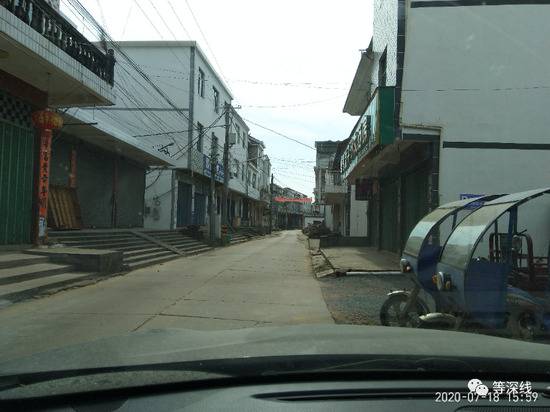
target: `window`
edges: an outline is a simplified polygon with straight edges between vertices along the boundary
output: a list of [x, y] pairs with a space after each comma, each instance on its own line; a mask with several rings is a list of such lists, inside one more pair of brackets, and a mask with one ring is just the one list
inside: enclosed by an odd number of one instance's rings
[[197, 137], [197, 150], [200, 152], [204, 151], [203, 150], [203, 141], [204, 129], [203, 125], [199, 122], [197, 124], [198, 139]]
[[233, 171], [232, 176], [238, 178], [240, 174], [239, 172], [240, 170], [240, 166], [238, 160], [235, 159], [233, 163], [234, 163]]
[[379, 60], [378, 75], [378, 86], [381, 87], [386, 86], [386, 82], [387, 62], [387, 47]]
[[219, 91], [214, 87], [213, 86], [214, 100], [214, 111], [217, 113], [219, 113]]
[[205, 79], [205, 75], [203, 71], [199, 68], [198, 71], [198, 84], [197, 89], [199, 96], [204, 97], [204, 91]]
[[244, 183], [245, 179], [245, 168], [243, 164], [243, 167], [241, 171], [241, 179]]
[[237, 143], [240, 139], [240, 129], [239, 125], [235, 124], [236, 135]]
[[245, 148], [246, 148], [246, 135], [243, 131], [243, 136], [242, 147]]

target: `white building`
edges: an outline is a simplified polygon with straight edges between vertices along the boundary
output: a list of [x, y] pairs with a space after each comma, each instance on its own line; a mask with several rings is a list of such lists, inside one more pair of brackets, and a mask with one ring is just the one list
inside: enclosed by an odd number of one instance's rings
[[550, 61], [544, 41], [550, 33], [550, 9], [548, 5], [525, 2], [490, 2], [374, 0], [374, 34], [368, 49], [363, 52], [344, 110], [360, 119], [351, 134], [351, 141], [342, 159], [343, 176], [351, 183], [360, 178], [368, 179], [369, 195], [369, 222], [367, 234], [372, 244], [386, 250], [400, 251], [411, 229], [423, 215], [436, 206], [470, 194], [507, 193], [548, 186], [550, 179], [550, 158], [546, 108], [550, 102], [550, 89], [538, 87], [546, 84]]
[[352, 239], [345, 244], [366, 244], [368, 202], [360, 197], [355, 184], [348, 184], [342, 177], [340, 166], [340, 160], [343, 153], [346, 149], [350, 139], [346, 140], [334, 142], [332, 141], [316, 142], [317, 156], [315, 171], [316, 177], [316, 183], [315, 194], [321, 209], [325, 224], [330, 230], [344, 237]]
[[[215, 157], [216, 168], [214, 205], [218, 232], [221, 219], [221, 202], [224, 177], [223, 158], [227, 124], [229, 131], [230, 148], [229, 155], [230, 190], [228, 208], [232, 224], [239, 225], [243, 215], [243, 198], [249, 197], [251, 201], [260, 201], [260, 196], [248, 192], [245, 170], [247, 166], [249, 129], [231, 106], [232, 96], [230, 91], [195, 41], [129, 41], [119, 43], [121, 48], [138, 66], [143, 76], [133, 67], [117, 66], [116, 76], [120, 99], [114, 108], [98, 111], [96, 115], [104, 118], [109, 117], [134, 136], [166, 155], [175, 166], [153, 169], [147, 174], [145, 204], [145, 227], [153, 229], [171, 229], [195, 225], [209, 225], [208, 209], [210, 195], [211, 157]], [[156, 87], [142, 88], [136, 87], [136, 81], [142, 81], [144, 76], [153, 81]]]

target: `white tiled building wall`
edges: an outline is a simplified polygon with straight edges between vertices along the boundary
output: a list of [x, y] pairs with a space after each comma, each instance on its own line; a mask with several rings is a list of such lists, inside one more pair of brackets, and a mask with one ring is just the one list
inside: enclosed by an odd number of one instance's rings
[[[397, 0], [374, 0], [374, 21], [373, 50], [375, 53], [375, 67], [378, 68], [378, 60], [387, 46], [387, 59], [386, 86], [396, 86], [397, 58], [397, 40], [398, 18], [398, 4]], [[373, 88], [378, 85], [378, 69], [373, 70], [371, 82], [373, 83]]]

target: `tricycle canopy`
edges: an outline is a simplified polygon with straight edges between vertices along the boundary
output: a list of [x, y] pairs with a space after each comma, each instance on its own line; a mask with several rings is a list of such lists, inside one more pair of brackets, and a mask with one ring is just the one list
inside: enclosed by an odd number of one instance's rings
[[452, 266], [460, 270], [466, 271], [476, 247], [486, 231], [493, 225], [496, 220], [509, 210], [535, 198], [545, 194], [550, 193], [550, 188], [544, 188], [506, 195], [485, 203], [483, 207], [476, 210], [460, 222], [449, 237], [443, 249], [440, 262]]
[[404, 254], [414, 257], [418, 257], [426, 243], [430, 235], [437, 226], [447, 218], [457, 212], [468, 207], [476, 206], [480, 205], [484, 202], [493, 200], [503, 195], [491, 195], [465, 199], [444, 204], [435, 209], [419, 221], [410, 234], [404, 249]]
[[[455, 311], [468, 313], [476, 321], [489, 327], [502, 327], [506, 319], [508, 284], [513, 265], [512, 259], [514, 238], [523, 233], [517, 233], [518, 207], [531, 200], [550, 193], [550, 187], [502, 196], [486, 203], [463, 219], [454, 229], [443, 248], [437, 267], [437, 280], [440, 302], [444, 302]], [[495, 233], [488, 237], [490, 243], [492, 239], [496, 240], [503, 236], [503, 249], [488, 257], [479, 257], [474, 259], [474, 253], [491, 227], [495, 227]], [[503, 233], [498, 230], [498, 219], [509, 212], [508, 222]]]

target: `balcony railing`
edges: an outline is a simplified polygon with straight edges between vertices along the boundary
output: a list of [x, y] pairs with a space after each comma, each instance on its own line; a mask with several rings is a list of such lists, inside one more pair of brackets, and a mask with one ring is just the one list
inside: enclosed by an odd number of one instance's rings
[[323, 192], [325, 193], [346, 193], [348, 188], [344, 186], [341, 173], [340, 171], [336, 171], [326, 170], [325, 173], [325, 184]]
[[64, 18], [54, 9], [43, 0], [0, 0], [0, 5], [2, 5], [18, 18], [68, 54], [99, 77], [111, 85], [114, 85], [114, 67], [115, 63], [114, 52], [111, 48], [107, 54], [102, 53], [96, 46], [89, 41], [79, 32]]
[[395, 109], [395, 87], [379, 87], [373, 95], [365, 111], [356, 125], [351, 135], [351, 140], [342, 156], [340, 166], [343, 174], [346, 178], [359, 163], [364, 158], [372, 152], [374, 148], [394, 143], [395, 137], [394, 123], [395, 119], [394, 113]]

